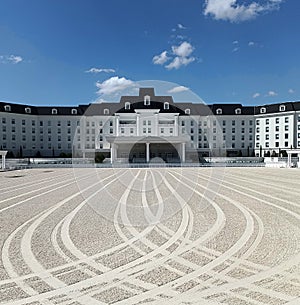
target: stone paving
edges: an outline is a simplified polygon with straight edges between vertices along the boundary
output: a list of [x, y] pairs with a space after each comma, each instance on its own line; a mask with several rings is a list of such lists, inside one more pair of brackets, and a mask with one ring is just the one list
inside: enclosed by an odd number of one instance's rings
[[0, 172], [0, 304], [12, 305], [97, 304], [174, 304], [282, 305], [300, 305], [300, 169], [236, 168], [160, 168], [126, 169], [59, 169], [55, 168], [4, 172]]

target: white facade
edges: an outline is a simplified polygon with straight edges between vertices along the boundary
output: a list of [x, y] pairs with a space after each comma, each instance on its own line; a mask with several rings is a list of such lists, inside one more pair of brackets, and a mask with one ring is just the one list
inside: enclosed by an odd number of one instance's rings
[[243, 156], [264, 155], [286, 149], [300, 147], [300, 110], [299, 103], [289, 103], [256, 107], [247, 107], [237, 104], [212, 105], [208, 106], [189, 103], [174, 103], [171, 96], [155, 96], [153, 88], [141, 88], [139, 96], [127, 97], [122, 97], [120, 103], [109, 103], [85, 105], [74, 107], [37, 107], [22, 105], [0, 103], [0, 149], [7, 150], [15, 156], [43, 156], [48, 157], [71, 153], [75, 156], [88, 156], [96, 152], [102, 153], [116, 161], [120, 159], [131, 159], [149, 161], [153, 158], [158, 157], [171, 160], [178, 158], [182, 161], [194, 160], [197, 156]]

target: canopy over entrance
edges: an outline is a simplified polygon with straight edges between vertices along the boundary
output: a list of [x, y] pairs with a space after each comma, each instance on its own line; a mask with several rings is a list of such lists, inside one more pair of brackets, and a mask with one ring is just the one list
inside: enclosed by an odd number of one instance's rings
[[129, 137], [131, 138], [123, 137], [107, 137], [107, 141], [111, 143], [111, 163], [118, 161], [133, 163], [164, 162], [169, 163], [176, 163], [185, 162], [186, 147], [185, 146], [188, 141], [188, 137], [183, 137], [177, 136], [165, 138], [148, 136], [150, 137], [135, 137]]

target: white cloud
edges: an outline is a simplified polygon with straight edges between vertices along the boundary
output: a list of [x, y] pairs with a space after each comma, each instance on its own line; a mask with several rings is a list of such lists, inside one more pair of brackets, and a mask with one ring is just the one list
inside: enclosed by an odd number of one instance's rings
[[178, 69], [182, 66], [185, 66], [189, 64], [195, 60], [195, 58], [193, 57], [188, 57], [190, 58], [185, 57], [181, 57], [177, 56], [178, 57], [175, 57], [171, 63], [166, 66], [165, 67], [169, 70], [174, 69]]
[[256, 44], [252, 41], [251, 40], [248, 44], [248, 46], [254, 46]]
[[236, 40], [231, 43], [233, 44], [239, 44], [239, 41]]
[[255, 93], [255, 95], [254, 93], [252, 97], [254, 98], [258, 98], [260, 95], [260, 93]]
[[172, 48], [173, 54], [174, 54], [180, 57], [188, 57], [194, 51], [194, 47], [189, 43], [185, 41], [178, 46], [172, 46]]
[[186, 27], [179, 23], [178, 25], [177, 23], [178, 28], [181, 29], [186, 29]]
[[23, 58], [21, 56], [11, 55], [0, 55], [0, 63], [10, 63], [17, 64], [23, 61]]
[[178, 45], [174, 45], [171, 47], [172, 51], [168, 57], [168, 51], [165, 51], [158, 55], [154, 56], [152, 60], [154, 64], [164, 65], [167, 61], [172, 60], [169, 64], [164, 67], [169, 70], [174, 69], [178, 69], [182, 66], [185, 66], [196, 60], [196, 58], [192, 56], [191, 56], [195, 48], [194, 48], [189, 42], [185, 41]]
[[134, 82], [130, 80], [125, 78], [126, 77], [122, 77], [114, 76], [116, 77], [112, 77], [102, 82], [102, 83], [98, 81], [96, 84], [96, 86], [98, 89], [97, 93], [100, 94], [105, 94], [110, 95], [108, 94], [113, 94], [126, 89], [135, 87], [135, 83]]
[[232, 52], [236, 52], [241, 48], [237, 47], [233, 49]]
[[204, 15], [211, 15], [214, 19], [219, 20], [224, 20], [232, 22], [240, 22], [256, 18], [259, 14], [268, 12], [273, 10], [278, 9], [283, 0], [269, 0], [264, 4], [258, 4], [257, 2], [253, 1], [247, 4], [239, 4], [237, 0], [206, 0], [204, 6]]
[[85, 71], [87, 73], [93, 73], [95, 74], [103, 72], [106, 73], [114, 73], [115, 71], [114, 69], [100, 68], [96, 68], [94, 67], [90, 69]]
[[168, 58], [167, 51], [163, 51], [161, 54], [154, 56], [152, 60], [154, 64], [162, 65], [166, 63], [170, 58], [169, 56]]
[[271, 97], [279, 95], [274, 91], [270, 91], [265, 95]]
[[168, 93], [177, 93], [187, 91], [189, 90], [189, 88], [184, 86], [178, 86], [174, 87], [172, 89], [168, 90]]
[[293, 89], [289, 89], [288, 92], [288, 93], [293, 94], [295, 91]]

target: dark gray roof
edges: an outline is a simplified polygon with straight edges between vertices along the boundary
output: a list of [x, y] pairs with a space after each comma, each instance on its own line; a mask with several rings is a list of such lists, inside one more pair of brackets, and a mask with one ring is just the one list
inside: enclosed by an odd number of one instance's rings
[[[270, 104], [258, 106], [255, 107], [255, 113], [256, 115], [261, 114], [261, 108], [265, 108], [266, 111], [265, 112], [266, 114], [282, 112], [299, 111], [300, 109], [300, 102], [298, 101], [296, 102], [287, 102], [272, 104]], [[280, 106], [285, 106], [285, 110], [284, 111], [280, 111]]]
[[[185, 110], [190, 108], [190, 115], [202, 115], [204, 116], [213, 114], [218, 116], [217, 110], [222, 108], [222, 115], [235, 115], [238, 108], [241, 109], [241, 115], [249, 115], [260, 114], [260, 108], [265, 107], [266, 109], [266, 113], [278, 113], [280, 105], [286, 105], [286, 111], [300, 111], [300, 102], [288, 102], [258, 106], [244, 106], [240, 104], [214, 104], [210, 105], [191, 103], [174, 103], [172, 96], [156, 96], [153, 88], [140, 88], [138, 96], [122, 96], [119, 103], [96, 103], [71, 107], [50, 106], [46, 107], [40, 106], [32, 106], [23, 104], [19, 104], [0, 102], [0, 112], [5, 112], [5, 105], [11, 105], [11, 113], [29, 114], [25, 112], [25, 108], [31, 108], [31, 115], [52, 115], [52, 108], [53, 109], [57, 109], [57, 114], [53, 114], [54, 115], [59, 116], [72, 115], [72, 109], [77, 109], [77, 115], [85, 115], [89, 116], [96, 115], [111, 115], [115, 113], [133, 113], [135, 109], [160, 109], [160, 112], [165, 113], [169, 112], [174, 113], [178, 113], [181, 115], [185, 115]], [[148, 106], [144, 105], [144, 96], [150, 95], [150, 105]], [[125, 109], [125, 102], [130, 102], [130, 110]], [[169, 109], [164, 109], [164, 103], [169, 102]], [[110, 111], [106, 114], [104, 112], [105, 108]]]

